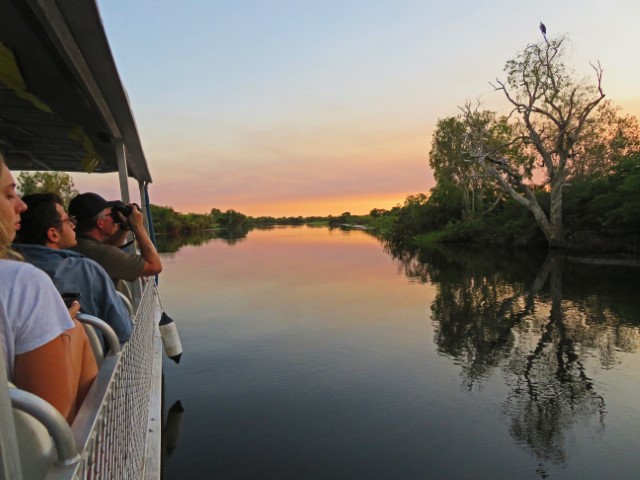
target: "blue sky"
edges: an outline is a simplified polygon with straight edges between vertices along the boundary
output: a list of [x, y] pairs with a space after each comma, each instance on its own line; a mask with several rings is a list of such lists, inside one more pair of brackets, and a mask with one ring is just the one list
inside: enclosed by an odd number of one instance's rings
[[[550, 35], [567, 34], [571, 40], [573, 65], [581, 74], [590, 75], [589, 60], [600, 60], [605, 70], [604, 92], [631, 113], [640, 113], [640, 31], [636, 24], [640, 14], [640, 2], [628, 0], [597, 2], [592, 0], [540, 1], [531, 5], [511, 0], [481, 1], [310, 1], [180, 1], [103, 0], [98, 2], [115, 58], [131, 102], [154, 179], [151, 189], [152, 201], [185, 212], [232, 208], [251, 215], [295, 215], [365, 213], [374, 207], [389, 208], [415, 192], [427, 192], [434, 183], [427, 164], [432, 132], [438, 118], [454, 115], [466, 99], [481, 98], [487, 108], [506, 109], [505, 102], [487, 83], [502, 75], [504, 63], [527, 44], [541, 40], [538, 24], [543, 19]], [[107, 188], [102, 193], [111, 194], [106, 179], [77, 175], [75, 184], [82, 190]]]

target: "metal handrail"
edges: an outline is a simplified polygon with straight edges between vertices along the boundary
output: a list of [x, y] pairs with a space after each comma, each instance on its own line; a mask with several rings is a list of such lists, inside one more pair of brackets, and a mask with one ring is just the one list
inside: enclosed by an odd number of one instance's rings
[[[133, 307], [128, 297], [123, 293], [119, 291], [116, 291], [116, 292], [125, 305], [129, 313], [130, 317], [133, 317], [134, 313]], [[128, 287], [129, 286], [125, 287], [128, 288]]]
[[47, 430], [49, 434], [53, 438], [57, 453], [57, 465], [72, 465], [80, 461], [80, 457], [72, 431], [64, 417], [51, 405], [40, 397], [20, 389], [9, 387], [9, 393], [13, 408], [27, 413], [37, 419]]
[[117, 354], [121, 351], [120, 342], [114, 330], [104, 321], [94, 316], [83, 313], [79, 313], [75, 316], [79, 322], [88, 324], [101, 331], [109, 347], [107, 354], [108, 356]]

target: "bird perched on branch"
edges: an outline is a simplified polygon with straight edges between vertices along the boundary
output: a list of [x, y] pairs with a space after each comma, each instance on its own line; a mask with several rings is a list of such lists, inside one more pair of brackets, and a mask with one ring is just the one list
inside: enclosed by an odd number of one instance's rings
[[545, 38], [546, 36], [546, 27], [541, 21], [539, 26], [540, 30]]

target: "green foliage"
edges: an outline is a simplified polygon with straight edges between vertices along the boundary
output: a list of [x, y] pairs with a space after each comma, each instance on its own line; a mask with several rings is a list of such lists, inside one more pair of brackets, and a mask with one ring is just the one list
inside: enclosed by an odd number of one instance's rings
[[442, 239], [445, 234], [443, 231], [431, 231], [433, 232], [422, 233], [417, 235], [414, 240], [414, 244], [419, 247], [424, 247], [429, 246], [442, 240]]
[[216, 225], [211, 215], [190, 213], [188, 214], [182, 214], [174, 211], [173, 207], [151, 205], [150, 207], [155, 231], [161, 233], [185, 234], [199, 232], [214, 228]]
[[251, 226], [260, 227], [264, 227], [273, 226], [277, 224], [277, 219], [273, 217], [266, 216], [256, 217], [256, 218], [251, 217], [250, 216], [248, 220]]
[[[467, 106], [467, 114], [438, 120], [432, 140], [432, 146], [429, 155], [429, 163], [434, 172], [434, 176], [440, 193], [460, 196], [463, 215], [488, 210], [496, 199], [496, 192], [492, 180], [477, 161], [473, 161], [473, 155], [481, 146], [484, 151], [495, 151], [510, 142], [513, 136], [512, 128], [505, 117], [498, 117], [495, 112], [472, 110]], [[519, 153], [513, 150], [513, 154]]]
[[[374, 226], [379, 235], [399, 246], [412, 244], [425, 247], [434, 243], [470, 243], [509, 246], [546, 247], [547, 241], [533, 215], [509, 196], [499, 201], [492, 210], [462, 216], [460, 190], [443, 187], [439, 184], [428, 195], [420, 194], [408, 196], [403, 205], [380, 214], [369, 215], [368, 219], [360, 218], [360, 223]], [[618, 160], [609, 175], [592, 175], [576, 179], [566, 188], [564, 205], [568, 236], [571, 240], [568, 246], [573, 251], [625, 251], [636, 252], [640, 250], [640, 187], [640, 152]], [[548, 212], [550, 208], [550, 193], [545, 188], [532, 188], [532, 194], [543, 210]]]
[[284, 225], [302, 225], [307, 221], [301, 216], [294, 217], [292, 216], [290, 217], [281, 217], [277, 219], [276, 220], [277, 224]]
[[323, 217], [309, 217], [305, 218], [301, 216], [293, 217], [277, 217], [265, 216], [255, 217], [247, 216], [247, 226], [252, 227], [265, 227], [279, 225], [302, 225], [306, 223], [317, 221]]
[[[528, 210], [524, 209], [511, 198], [507, 198], [493, 211], [483, 216], [487, 232], [478, 239], [477, 243], [537, 247], [545, 247], [547, 243], [543, 234], [533, 216]], [[549, 193], [539, 189], [533, 193], [544, 209], [548, 209], [549, 203]]]
[[44, 171], [40, 172], [21, 172], [18, 176], [17, 180], [18, 186], [18, 191], [21, 196], [36, 193], [54, 193], [61, 197], [66, 208], [72, 198], [76, 196], [78, 192], [75, 188], [73, 180], [69, 174], [63, 172]]
[[422, 231], [424, 217], [424, 207], [427, 202], [427, 196], [420, 192], [419, 194], [411, 195], [406, 198], [402, 207], [394, 208], [388, 215], [393, 218], [387, 223], [384, 233], [385, 237], [397, 243], [405, 243]]
[[[314, 226], [347, 223], [362, 225], [372, 225], [373, 218], [367, 215], [363, 216], [351, 215], [348, 211], [339, 217], [310, 216], [306, 217], [299, 216], [279, 217], [264, 216], [252, 217], [231, 209], [224, 212], [216, 208], [212, 208], [210, 215], [202, 214], [183, 214], [176, 212], [170, 207], [152, 206], [152, 214], [154, 221], [154, 227], [157, 232], [166, 233], [189, 233], [218, 228], [230, 233], [230, 238], [238, 239], [240, 231], [245, 233], [251, 228], [260, 228], [278, 225], [310, 225]], [[378, 211], [386, 213], [386, 209]], [[223, 236], [228, 234], [218, 233]]]
[[640, 176], [640, 152], [621, 160], [615, 165], [613, 173], [607, 176], [594, 176], [573, 184], [565, 193], [566, 199], [565, 205], [567, 223], [571, 233], [588, 231], [595, 232], [600, 236], [615, 237], [640, 235]]
[[575, 145], [569, 173], [572, 180], [584, 180], [591, 176], [598, 175], [608, 175], [614, 172], [618, 162], [640, 151], [640, 128], [637, 118], [620, 114], [620, 109], [616, 107], [608, 100], [601, 104], [593, 115], [587, 119], [580, 141]]
[[391, 234], [395, 226], [397, 221], [397, 217], [394, 213], [389, 211], [385, 211], [385, 213], [377, 217], [372, 217], [368, 223], [380, 236], [385, 237], [389, 237]]
[[216, 208], [212, 208], [210, 212], [210, 215], [213, 217], [214, 221], [218, 221], [216, 220], [222, 215], [222, 211], [221, 210]]
[[386, 212], [387, 214], [387, 210], [383, 209], [375, 208], [371, 210], [369, 214], [372, 218], [379, 218], [385, 214]]
[[423, 219], [418, 230], [423, 231], [438, 230], [453, 221], [461, 220], [464, 211], [463, 202], [463, 196], [461, 190], [443, 187], [439, 184], [432, 189], [428, 200], [424, 206], [422, 214]]
[[452, 222], [446, 226], [444, 230], [441, 232], [440, 241], [446, 243], [487, 243], [490, 238], [491, 234], [482, 215], [475, 215], [473, 216], [468, 216], [464, 221]]
[[222, 228], [233, 231], [237, 231], [245, 229], [247, 226], [248, 220], [247, 216], [241, 213], [234, 210], [230, 209], [220, 215], [217, 220], [218, 223]]
[[518, 126], [493, 111], [474, 109], [467, 103], [459, 116], [440, 119], [434, 133], [430, 155], [430, 165], [433, 169], [437, 184], [437, 192], [450, 198], [459, 197], [458, 201], [462, 216], [485, 212], [493, 208], [504, 194], [503, 188], [497, 188], [496, 178], [477, 155], [500, 155], [509, 159], [510, 167], [519, 169], [520, 176], [526, 179], [532, 176], [534, 159], [525, 143], [514, 141], [520, 134]]

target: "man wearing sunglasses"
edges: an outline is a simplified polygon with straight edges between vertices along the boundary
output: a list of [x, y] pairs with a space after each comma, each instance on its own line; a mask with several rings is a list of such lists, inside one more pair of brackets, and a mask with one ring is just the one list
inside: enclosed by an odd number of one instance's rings
[[75, 229], [76, 222], [74, 217], [67, 214], [64, 209], [60, 197], [52, 193], [39, 193], [24, 196], [22, 199], [27, 206], [27, 210], [21, 214], [21, 228], [14, 249], [23, 255], [27, 261], [46, 272], [52, 279], [59, 292], [79, 292], [80, 296], [81, 311], [102, 319], [113, 328], [121, 343], [129, 339], [133, 326], [126, 307], [118, 295], [111, 279], [100, 265], [78, 253], [69, 250], [77, 245]]

